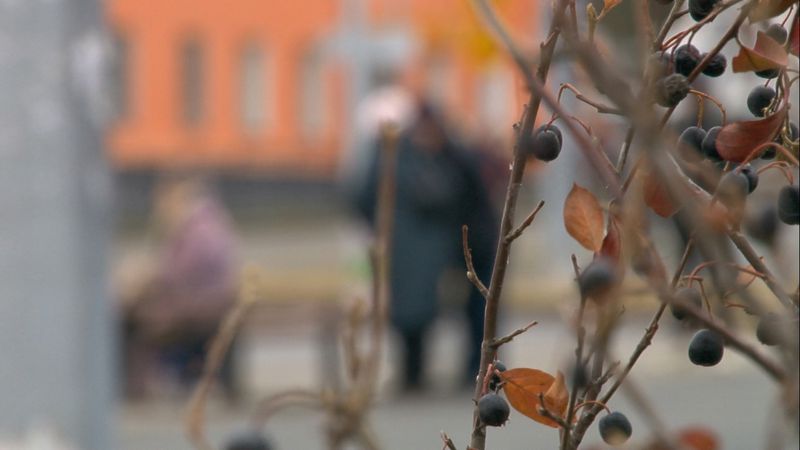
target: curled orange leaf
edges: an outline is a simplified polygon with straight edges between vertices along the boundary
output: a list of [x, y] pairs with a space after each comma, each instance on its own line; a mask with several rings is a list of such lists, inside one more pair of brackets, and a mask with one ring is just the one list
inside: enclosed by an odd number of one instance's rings
[[786, 115], [788, 102], [784, 102], [783, 106], [774, 113], [761, 119], [729, 123], [720, 130], [716, 140], [716, 148], [722, 158], [728, 161], [737, 162], [742, 162], [760, 145], [771, 141], [781, 127]]
[[[545, 396], [545, 404], [550, 412], [558, 413], [546, 405], [552, 404], [554, 408], [561, 404], [560, 389], [548, 392], [556, 380], [552, 375], [536, 369], [526, 368], [516, 368], [501, 372], [500, 376], [504, 382], [503, 387], [504, 393], [510, 404], [515, 410], [535, 421], [554, 428], [558, 428], [558, 423], [538, 413], [541, 403], [539, 397], [540, 393]], [[547, 396], [549, 392], [549, 401]]]
[[662, 217], [667, 218], [671, 216], [677, 212], [678, 208], [671, 198], [665, 187], [661, 185], [656, 177], [649, 174], [644, 177], [643, 188], [643, 197], [646, 204], [657, 214]]
[[784, 47], [776, 41], [768, 36], [764, 32], [758, 31], [755, 44], [753, 48], [741, 47], [739, 53], [733, 58], [732, 63], [733, 71], [738, 72], [761, 71], [771, 69], [785, 68], [788, 62], [788, 53]]
[[695, 450], [717, 450], [720, 448], [718, 439], [714, 433], [706, 428], [702, 427], [689, 427], [681, 430], [678, 435], [679, 442], [688, 448]]
[[564, 222], [567, 232], [579, 243], [585, 248], [591, 251], [596, 252], [600, 250], [603, 244], [604, 234], [603, 211], [594, 195], [583, 187], [574, 184], [565, 201], [564, 208]]

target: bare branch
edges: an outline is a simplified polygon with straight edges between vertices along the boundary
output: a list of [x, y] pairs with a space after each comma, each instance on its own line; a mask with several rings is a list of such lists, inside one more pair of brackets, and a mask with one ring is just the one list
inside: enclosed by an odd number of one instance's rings
[[[499, 238], [487, 299], [484, 324], [484, 331], [479, 371], [475, 387], [475, 399], [480, 396], [489, 365], [494, 357], [494, 351], [489, 343], [496, 337], [499, 302], [503, 287], [510, 254], [510, 242]], [[504, 237], [512, 232], [517, 201], [522, 182], [527, 155], [521, 149], [520, 144], [523, 138], [530, 134], [537, 117], [542, 98], [541, 89], [532, 91], [520, 125], [517, 129], [515, 149], [507, 187], [500, 227], [500, 236]], [[540, 59], [535, 77], [540, 86], [546, 81], [560, 31], [556, 20], [552, 20], [547, 36], [541, 46]], [[476, 404], [473, 413], [473, 424], [469, 448], [476, 450], [484, 450], [486, 445], [486, 429], [482, 427]], [[487, 0], [473, 0], [472, 4], [484, 20], [497, 22], [497, 18]], [[556, 15], [563, 15], [570, 0], [560, 0], [555, 9]], [[518, 63], [523, 69], [526, 80], [533, 79], [524, 60], [520, 59]], [[502, 32], [503, 26], [498, 27]], [[519, 53], [513, 57], [520, 57]]]

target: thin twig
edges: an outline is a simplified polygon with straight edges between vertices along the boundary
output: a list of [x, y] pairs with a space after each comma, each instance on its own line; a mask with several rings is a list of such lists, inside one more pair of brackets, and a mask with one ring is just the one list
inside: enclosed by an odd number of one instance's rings
[[538, 205], [534, 209], [519, 226], [510, 233], [505, 236], [505, 240], [510, 244], [514, 240], [518, 238], [523, 233], [526, 228], [530, 226], [533, 221], [540, 210], [541, 210], [545, 203], [544, 201], [540, 201]]
[[662, 308], [671, 303], [681, 307], [680, 309], [707, 328], [717, 333], [724, 339], [726, 346], [735, 349], [750, 359], [761, 368], [776, 381], [781, 382], [787, 379], [786, 371], [778, 364], [765, 356], [753, 346], [742, 340], [721, 323], [712, 319], [708, 314], [704, 313], [702, 309], [698, 308], [691, 304], [675, 297], [670, 293], [661, 291], [660, 296], [663, 302]]
[[[577, 343], [575, 351], [575, 361], [576, 366], [573, 370], [585, 371], [585, 367], [582, 361], [582, 356], [584, 345], [586, 331], [583, 325], [583, 318], [585, 310], [586, 300], [586, 295], [581, 295], [579, 307], [576, 322], [576, 337]], [[573, 423], [573, 418], [576, 410], [575, 406], [577, 402], [578, 392], [579, 387], [578, 383], [573, 382], [568, 403], [565, 419], [567, 423]], [[578, 265], [576, 256], [572, 253], [571, 258], [576, 283], [580, 277], [580, 269]], [[561, 450], [566, 450], [569, 440], [569, 433], [565, 430], [561, 435]]]
[[489, 295], [489, 291], [479, 278], [475, 270], [473, 263], [471, 252], [468, 241], [468, 225], [462, 225], [462, 245], [465, 261], [467, 268], [467, 278], [478, 290], [485, 299], [487, 299]]
[[447, 449], [452, 450], [457, 450], [457, 448], [451, 438], [443, 431], [441, 431], [440, 434], [444, 445], [443, 450]]
[[726, 110], [722, 104], [717, 99], [710, 95], [700, 91], [694, 89], [690, 89], [688, 92], [698, 97], [702, 103], [702, 99], [706, 99], [714, 104], [718, 109], [721, 113], [722, 117], [722, 125], [727, 124], [727, 114]]
[[601, 387], [616, 374], [616, 372], [620, 364], [620, 361], [613, 361], [606, 370], [606, 372], [597, 380], [592, 383], [594, 383]]
[[784, 306], [796, 312], [797, 306], [790, 297], [778, 284], [772, 274], [747, 240], [739, 231], [729, 231], [728, 235], [730, 239], [745, 258], [756, 271], [763, 275], [762, 279], [767, 286]]
[[622, 111], [616, 108], [592, 100], [582, 94], [579, 90], [569, 83], [562, 83], [559, 92], [559, 101], [560, 99], [560, 95], [563, 90], [568, 90], [574, 93], [575, 98], [595, 108], [598, 113], [604, 114], [623, 115]]
[[255, 272], [244, 276], [237, 301], [226, 314], [211, 342], [210, 347], [204, 362], [202, 375], [196, 386], [188, 403], [187, 411], [184, 422], [186, 435], [191, 443], [199, 450], [209, 450], [213, 448], [209, 442], [205, 433], [205, 408], [207, 399], [226, 354], [249, 309], [253, 306], [258, 298], [258, 280]]
[[558, 424], [561, 428], [567, 431], [571, 429], [571, 425], [566, 422], [563, 418], [552, 412], [546, 407], [545, 401], [543, 393], [539, 392], [538, 395], [539, 403], [538, 412], [543, 416], [552, 420]]
[[523, 327], [517, 329], [505, 336], [495, 339], [491, 341], [490, 346], [496, 350], [501, 346], [512, 341], [516, 337], [524, 333], [534, 326], [538, 324], [538, 321], [533, 321]]

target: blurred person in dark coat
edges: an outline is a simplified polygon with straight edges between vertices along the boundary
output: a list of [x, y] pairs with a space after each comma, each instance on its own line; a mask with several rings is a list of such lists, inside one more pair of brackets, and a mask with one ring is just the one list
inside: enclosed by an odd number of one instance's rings
[[[477, 274], [486, 281], [491, 269], [497, 232], [492, 208], [477, 165], [477, 158], [449, 135], [444, 122], [428, 104], [421, 103], [416, 120], [400, 135], [397, 149], [396, 192], [393, 235], [391, 245], [391, 290], [390, 321], [402, 339], [404, 358], [404, 390], [415, 390], [422, 387], [427, 336], [439, 310], [439, 289], [443, 273], [450, 267], [464, 267], [461, 239], [461, 225], [470, 226], [470, 242]], [[472, 381], [477, 373], [483, 329], [484, 303], [476, 289], [472, 288], [467, 307], [470, 335], [467, 344], [467, 359], [466, 378]], [[381, 151], [380, 144], [374, 153], [365, 185], [358, 198], [358, 209], [372, 223], [375, 215]]]

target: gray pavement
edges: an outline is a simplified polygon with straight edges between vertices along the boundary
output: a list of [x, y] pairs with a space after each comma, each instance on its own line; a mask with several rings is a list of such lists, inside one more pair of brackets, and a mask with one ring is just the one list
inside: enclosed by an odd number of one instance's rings
[[[701, 368], [691, 365], [686, 358], [686, 349], [691, 333], [679, 329], [669, 317], [664, 317], [662, 328], [634, 371], [633, 377], [639, 389], [644, 392], [664, 423], [672, 429], [687, 425], [702, 425], [717, 431], [725, 450], [754, 450], [764, 448], [769, 413], [778, 393], [766, 376], [733, 351], [727, 349], [722, 363], [712, 368]], [[394, 394], [393, 344], [390, 338], [381, 383], [380, 397], [372, 416], [373, 429], [386, 449], [441, 449], [440, 430], [445, 430], [462, 449], [466, 446], [471, 420], [471, 395], [454, 384], [462, 355], [459, 345], [461, 331], [455, 317], [440, 321], [432, 338], [431, 390], [428, 394], [400, 398]], [[291, 337], [255, 333], [245, 337], [239, 357], [244, 384], [249, 393], [241, 406], [231, 407], [215, 401], [209, 405], [209, 434], [215, 444], [221, 443], [227, 434], [243, 428], [252, 399], [288, 387], [315, 387], [320, 378], [318, 341], [313, 334], [295, 330]], [[181, 429], [184, 403], [179, 399], [120, 406], [119, 433], [122, 449], [190, 449]], [[552, 373], [567, 361], [572, 350], [561, 342], [570, 342], [559, 317], [553, 314], [522, 314], [504, 319], [504, 328], [509, 330], [530, 320], [539, 320], [540, 324], [505, 348], [502, 358], [512, 367], [535, 367]], [[311, 450], [326, 448], [321, 435], [322, 416], [317, 412], [294, 409], [283, 412], [269, 420], [266, 430], [280, 450]], [[533, 422], [513, 411], [506, 427], [490, 430], [490, 449], [554, 449], [558, 432]], [[628, 318], [614, 341], [614, 353], [625, 360], [646, 326], [646, 316]], [[644, 417], [628, 400], [623, 389], [610, 404], [611, 409], [624, 411], [634, 425], [634, 442], [640, 442], [649, 435]], [[594, 426], [583, 441], [588, 444], [601, 442]], [[792, 435], [784, 448], [797, 449], [796, 436]]]

